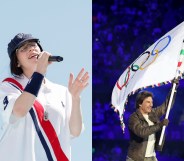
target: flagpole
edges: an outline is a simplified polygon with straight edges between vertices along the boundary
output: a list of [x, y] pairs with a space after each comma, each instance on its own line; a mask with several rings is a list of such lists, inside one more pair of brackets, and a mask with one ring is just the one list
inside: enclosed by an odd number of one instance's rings
[[[169, 102], [166, 113], [165, 118], [166, 119], [168, 119], [169, 114], [173, 99], [175, 91], [176, 91], [176, 83], [173, 83], [172, 89], [170, 97]], [[162, 129], [162, 130], [159, 142], [159, 146], [163, 145], [162, 144], [163, 139], [166, 127], [167, 126], [163, 126]]]
[[[176, 82], [173, 83], [173, 84], [171, 93], [168, 106], [165, 117], [165, 119], [168, 119], [169, 114], [173, 99], [175, 91], [176, 91]], [[182, 48], [180, 52], [180, 56], [177, 68], [176, 75], [174, 79], [178, 79], [179, 75], [179, 69], [183, 61], [184, 55], [184, 39], [183, 41]], [[163, 125], [162, 130], [159, 142], [159, 146], [163, 145], [162, 144], [163, 139], [166, 127], [165, 125], [164, 127]]]

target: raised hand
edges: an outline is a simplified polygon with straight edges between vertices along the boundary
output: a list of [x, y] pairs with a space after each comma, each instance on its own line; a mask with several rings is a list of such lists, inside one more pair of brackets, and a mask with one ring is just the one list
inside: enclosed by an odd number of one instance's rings
[[71, 72], [70, 75], [69, 81], [68, 83], [68, 87], [69, 91], [74, 98], [80, 97], [81, 92], [84, 90], [89, 83], [88, 84], [89, 76], [88, 72], [85, 72], [85, 71], [83, 67], [77, 76], [75, 80], [74, 81], [74, 76]]

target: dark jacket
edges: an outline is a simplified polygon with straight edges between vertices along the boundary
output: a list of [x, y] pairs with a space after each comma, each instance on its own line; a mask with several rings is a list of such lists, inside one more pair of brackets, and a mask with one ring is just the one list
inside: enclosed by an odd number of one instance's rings
[[[147, 122], [139, 110], [138, 108], [130, 117], [129, 120], [129, 124], [128, 126], [130, 134], [130, 143], [128, 151], [128, 157], [132, 158], [135, 161], [143, 161], [145, 156], [148, 140], [149, 135], [155, 133], [156, 137], [155, 150], [159, 150], [162, 149], [163, 145], [160, 147], [159, 148], [158, 144], [160, 137], [161, 130], [162, 128], [159, 123], [160, 123], [160, 117], [166, 113], [168, 101], [169, 101], [169, 98], [167, 98], [165, 102], [160, 106], [156, 108], [153, 108], [151, 112], [149, 114], [149, 119], [155, 124], [151, 126], [149, 126]], [[175, 99], [176, 98], [172, 99], [175, 100]]]

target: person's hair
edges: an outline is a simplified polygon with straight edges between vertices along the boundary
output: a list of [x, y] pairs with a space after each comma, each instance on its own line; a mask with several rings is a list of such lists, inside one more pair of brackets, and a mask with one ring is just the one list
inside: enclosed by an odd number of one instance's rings
[[20, 76], [23, 72], [22, 68], [20, 67], [18, 67], [18, 61], [16, 53], [15, 54], [16, 50], [11, 56], [10, 61], [10, 70], [12, 75], [15, 76]]
[[148, 97], [152, 97], [153, 99], [153, 94], [151, 92], [145, 91], [141, 91], [143, 92], [139, 92], [136, 97], [136, 109], [138, 109], [140, 104], [142, 104], [144, 100]]

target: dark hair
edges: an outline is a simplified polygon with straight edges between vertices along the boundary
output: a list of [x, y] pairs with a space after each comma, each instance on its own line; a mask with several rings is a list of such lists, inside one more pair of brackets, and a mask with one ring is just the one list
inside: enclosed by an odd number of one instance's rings
[[16, 50], [11, 56], [10, 61], [10, 70], [12, 75], [15, 76], [20, 76], [23, 72], [22, 68], [20, 67], [18, 67], [18, 61], [16, 53], [15, 54]]
[[141, 91], [143, 92], [139, 92], [136, 97], [136, 109], [138, 109], [140, 104], [142, 104], [144, 100], [148, 97], [152, 97], [153, 99], [153, 94], [151, 92], [145, 91]]

